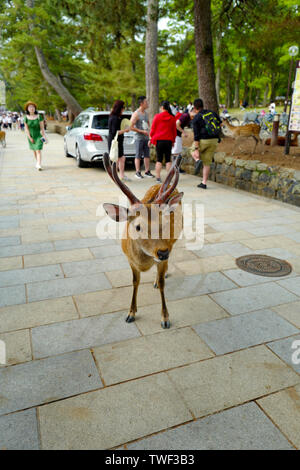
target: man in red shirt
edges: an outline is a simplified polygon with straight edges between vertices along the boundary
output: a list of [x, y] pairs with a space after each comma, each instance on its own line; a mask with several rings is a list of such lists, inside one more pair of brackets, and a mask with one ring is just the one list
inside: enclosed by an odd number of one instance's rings
[[160, 109], [160, 113], [155, 115], [151, 125], [149, 147], [151, 143], [156, 146], [157, 159], [155, 168], [156, 174], [156, 180], [159, 184], [161, 181], [160, 175], [162, 167], [163, 157], [165, 157], [166, 168], [167, 172], [171, 166], [171, 155], [172, 147], [175, 141], [177, 133], [176, 124], [176, 119], [172, 113], [169, 102], [167, 101], [162, 101]]

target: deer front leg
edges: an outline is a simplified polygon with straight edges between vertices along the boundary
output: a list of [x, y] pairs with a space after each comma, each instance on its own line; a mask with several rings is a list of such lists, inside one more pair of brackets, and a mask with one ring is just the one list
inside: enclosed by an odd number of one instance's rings
[[231, 156], [233, 156], [236, 148], [241, 139], [239, 138], [241, 137], [237, 137], [236, 139], [235, 137], [235, 140]]
[[170, 328], [169, 314], [168, 311], [166, 304], [164, 292], [165, 280], [165, 275], [167, 271], [168, 267], [168, 265], [167, 261], [158, 264], [157, 269], [157, 281], [158, 287], [160, 290], [162, 305], [162, 314], [161, 325], [163, 329], [167, 329]]
[[131, 266], [133, 277], [133, 291], [132, 300], [131, 304], [130, 311], [126, 319], [127, 324], [135, 321], [135, 316], [137, 309], [137, 294], [140, 281], [140, 273], [137, 269], [132, 266]]

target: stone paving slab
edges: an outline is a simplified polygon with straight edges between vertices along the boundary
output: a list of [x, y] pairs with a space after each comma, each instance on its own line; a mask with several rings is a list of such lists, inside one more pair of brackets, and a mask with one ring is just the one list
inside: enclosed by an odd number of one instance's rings
[[49, 253], [30, 255], [24, 256], [24, 267], [44, 266], [45, 265], [58, 264], [68, 262], [93, 259], [92, 255], [88, 248], [83, 248], [81, 249], [70, 250], [62, 251], [57, 251]]
[[235, 260], [232, 256], [228, 255], [224, 255], [222, 256], [208, 257], [201, 259], [194, 260], [188, 261], [176, 262], [175, 265], [185, 274], [190, 275], [204, 273], [220, 271], [236, 267]]
[[20, 237], [16, 236], [14, 237], [0, 237], [0, 248], [1, 246], [0, 255], [4, 246], [4, 248], [7, 246], [12, 245], [16, 245], [21, 243]]
[[280, 236], [268, 236], [258, 237], [246, 240], [241, 240], [241, 244], [242, 244], [253, 250], [261, 250], [273, 248], [284, 248], [282, 249], [290, 248], [292, 243], [290, 239], [285, 236], [278, 235]]
[[[170, 317], [171, 329], [179, 328], [196, 324], [203, 322], [207, 322], [227, 317], [229, 316], [224, 310], [207, 295], [201, 295], [203, 296], [192, 297], [188, 299], [182, 299], [174, 301], [168, 301], [167, 305]], [[160, 305], [150, 305], [139, 308], [136, 317], [136, 324], [143, 335], [147, 335], [159, 332], [161, 332], [160, 317], [161, 319]]]
[[286, 235], [287, 237], [288, 238], [289, 238], [294, 241], [298, 243], [300, 243], [300, 233], [298, 232], [299, 233], [295, 233]]
[[281, 316], [300, 329], [300, 301], [295, 301], [297, 302], [292, 302], [288, 304], [284, 304], [279, 306], [275, 306], [271, 308]]
[[294, 372], [282, 361], [264, 346], [257, 346], [252, 348], [217, 357], [167, 372], [168, 375], [174, 383], [190, 409], [196, 417], [203, 417], [209, 414], [259, 398], [265, 395], [300, 383], [300, 376]]
[[[132, 286], [128, 287], [123, 287], [115, 289], [103, 290], [100, 292], [93, 292], [74, 296], [76, 304], [78, 308], [81, 317], [87, 317], [100, 314], [123, 310], [126, 310], [126, 316], [129, 311], [133, 292]], [[138, 313], [140, 308], [146, 305], [154, 305], [154, 310], [160, 313], [161, 311], [161, 299], [159, 290], [153, 288], [153, 284], [147, 283], [149, 284], [140, 284], [137, 297], [137, 301]]]
[[12, 365], [25, 362], [32, 360], [31, 346], [29, 330], [23, 330], [21, 331], [16, 331], [8, 333], [0, 333], [0, 340], [4, 341], [6, 348], [6, 365]]
[[39, 243], [25, 244], [13, 246], [1, 247], [0, 252], [0, 257], [5, 256], [7, 257], [14, 256], [39, 253], [48, 252], [54, 251], [53, 250], [53, 244], [50, 242], [46, 242], [42, 243]]
[[25, 285], [17, 285], [19, 286], [5, 287], [0, 288], [0, 307], [4, 307], [6, 306], [18, 304], [22, 304], [26, 303], [26, 300]]
[[61, 298], [53, 299], [26, 304], [16, 305], [0, 308], [0, 333], [25, 329], [43, 325], [71, 320], [78, 318], [80, 317], [75, 307], [75, 305], [71, 297], [65, 297]]
[[96, 290], [101, 291], [101, 290], [110, 288], [110, 284], [106, 277], [101, 273], [96, 273], [96, 274], [83, 277], [68, 278], [32, 283], [27, 285], [28, 298], [28, 302], [31, 302], [53, 298], [68, 296], [80, 293], [92, 292]]
[[[226, 270], [222, 272], [239, 286], [244, 287], [266, 283], [274, 282], [278, 280], [282, 280], [283, 277], [270, 277], [258, 275], [247, 272], [240, 269], [232, 269], [230, 270]], [[297, 276], [297, 272], [293, 271], [288, 275], [284, 277], [284, 278], [289, 279], [289, 278]]]
[[111, 240], [107, 240], [103, 239], [103, 240], [96, 237], [89, 237], [91, 238], [87, 238], [81, 239], [83, 238], [67, 240], [62, 240], [54, 241], [54, 245], [56, 250], [65, 250], [83, 248], [87, 248], [97, 246], [110, 245], [114, 242]]
[[45, 406], [39, 408], [42, 449], [66, 449], [71, 450], [76, 449], [93, 450], [111, 448], [147, 435], [191, 420], [192, 416], [172, 383], [164, 373], [121, 384]]
[[5, 271], [17, 269], [21, 269], [23, 266], [22, 257], [20, 256], [18, 256], [16, 257], [0, 258], [0, 271]]
[[31, 409], [0, 417], [0, 450], [40, 450], [37, 419], [35, 409]]
[[208, 322], [193, 326], [194, 329], [216, 354], [220, 355], [247, 348], [281, 338], [297, 334], [299, 330], [286, 321], [274, 312], [270, 310], [260, 310], [262, 311], [253, 312], [211, 322]]
[[33, 283], [37, 281], [48, 281], [53, 279], [62, 278], [63, 274], [59, 265], [55, 265], [51, 266], [47, 266], [21, 269], [0, 272], [0, 286], [11, 286], [21, 284], [29, 283]]
[[294, 336], [269, 343], [268, 342], [268, 347], [299, 374], [300, 374], [300, 334]]
[[244, 256], [244, 255], [253, 253], [250, 249], [238, 242], [232, 243], [234, 242], [223, 242], [219, 243], [209, 244], [205, 246], [200, 250], [194, 251], [200, 258], [204, 258], [212, 256], [222, 256], [226, 254], [236, 258], [240, 256]]
[[258, 403], [264, 411], [280, 429], [294, 445], [298, 450], [300, 447], [300, 385], [287, 389], [260, 399]]
[[175, 300], [192, 297], [215, 292], [224, 291], [229, 289], [233, 289], [237, 286], [223, 275], [215, 271], [214, 273], [200, 274], [175, 278], [169, 280], [165, 287], [165, 294], [167, 299], [171, 300]]
[[127, 324], [125, 321], [126, 316], [125, 312], [117, 314], [109, 314], [88, 318], [59, 323], [51, 325], [37, 327], [32, 329], [32, 340], [33, 354], [35, 358], [41, 358], [64, 353], [76, 350], [84, 349], [137, 337], [141, 335], [134, 324]]
[[287, 289], [298, 296], [300, 296], [300, 276], [299, 276], [292, 279], [288, 279], [288, 280], [285, 279], [278, 282], [279, 285]]
[[121, 257], [125, 257], [122, 250], [121, 246], [120, 246], [116, 244], [112, 244], [114, 245], [109, 245], [102, 247], [92, 247], [90, 250], [96, 258], [103, 258], [119, 256]]
[[[232, 315], [236, 315], [262, 309], [271, 307], [289, 302], [295, 301], [299, 299], [298, 297], [285, 289], [274, 282], [267, 283], [223, 292], [219, 292], [211, 295], [215, 301]], [[292, 282], [294, 280], [289, 278], [288, 283]]]
[[62, 264], [63, 270], [67, 277], [86, 276], [95, 273], [103, 273], [109, 271], [118, 270], [122, 268], [128, 268], [128, 263], [127, 258], [123, 255], [122, 257], [121, 255], [102, 259], [95, 259], [84, 261], [79, 261], [67, 262]]
[[72, 353], [31, 362], [0, 369], [1, 394], [0, 399], [0, 415], [5, 414], [72, 396], [102, 387], [102, 383], [91, 354], [89, 351], [77, 351]]
[[127, 445], [128, 450], [242, 450], [290, 450], [294, 449], [293, 447], [284, 436], [266, 416], [255, 403], [248, 403], [232, 409], [226, 410], [217, 414], [178, 427], [141, 440], [135, 443]]
[[185, 329], [172, 330], [117, 343], [96, 348], [94, 348], [94, 355], [101, 371], [101, 375], [106, 385], [111, 385], [117, 383], [170, 369], [214, 356], [214, 355], [206, 345], [195, 333], [191, 328], [183, 328]]

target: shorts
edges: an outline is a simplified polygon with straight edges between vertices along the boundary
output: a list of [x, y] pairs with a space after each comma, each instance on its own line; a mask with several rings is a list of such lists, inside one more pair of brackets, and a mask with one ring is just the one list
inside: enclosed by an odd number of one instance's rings
[[149, 140], [147, 139], [139, 139], [135, 141], [135, 145], [136, 151], [135, 158], [140, 158], [138, 159], [146, 158], [150, 158], [150, 149], [148, 145]]
[[[200, 158], [202, 161], [204, 166], [210, 166], [212, 162], [213, 157], [217, 147], [219, 140], [218, 138], [214, 138], [212, 139], [203, 139], [199, 141], [199, 154]], [[192, 147], [192, 152], [194, 149], [194, 147]]]
[[180, 136], [176, 136], [175, 143], [173, 147], [172, 148], [172, 154], [174, 155], [178, 155], [182, 153], [182, 137]]
[[172, 141], [168, 140], [158, 140], [156, 144], [156, 148], [157, 162], [163, 163], [163, 157], [165, 157], [165, 163], [167, 163], [171, 161], [172, 143]]

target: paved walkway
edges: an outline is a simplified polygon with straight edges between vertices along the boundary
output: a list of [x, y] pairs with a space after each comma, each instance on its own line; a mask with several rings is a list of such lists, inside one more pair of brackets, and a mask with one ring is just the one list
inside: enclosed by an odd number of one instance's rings
[[[44, 171], [37, 173], [23, 133], [12, 132], [7, 135], [7, 149], [1, 154], [0, 261], [0, 338], [6, 345], [7, 366], [0, 367], [0, 448], [11, 449], [285, 449], [300, 448], [300, 366], [295, 341], [300, 339], [300, 209], [212, 183], [206, 192], [196, 188], [199, 178], [182, 174], [179, 185], [185, 194], [185, 201], [202, 200], [206, 213], [205, 247], [199, 251], [187, 251], [181, 241], [173, 251], [166, 291], [171, 323], [171, 330], [160, 329], [160, 295], [152, 286], [154, 272], [144, 273], [139, 292], [137, 322], [130, 324], [124, 323], [131, 296], [131, 277], [127, 261], [117, 242], [97, 239], [95, 230], [98, 220], [96, 210], [103, 202], [118, 201], [119, 192], [101, 168], [77, 169], [74, 160], [63, 157], [63, 138], [52, 133], [44, 152]], [[235, 258], [248, 253], [263, 253], [286, 259], [293, 265], [294, 271], [289, 277], [275, 279], [247, 274], [236, 268]], [[133, 178], [131, 188], [140, 197], [151, 184], [149, 180], [138, 181]]]

